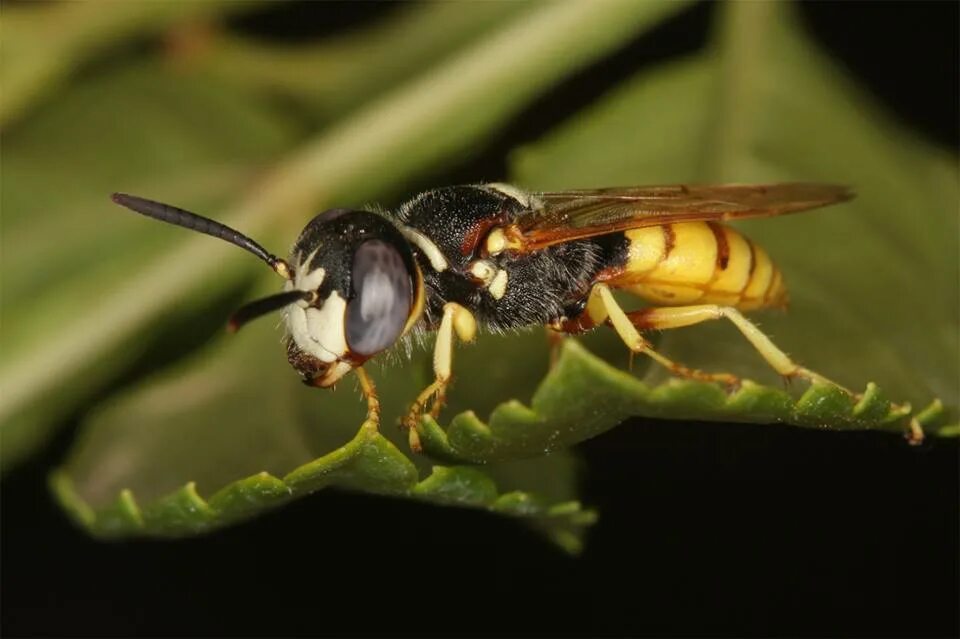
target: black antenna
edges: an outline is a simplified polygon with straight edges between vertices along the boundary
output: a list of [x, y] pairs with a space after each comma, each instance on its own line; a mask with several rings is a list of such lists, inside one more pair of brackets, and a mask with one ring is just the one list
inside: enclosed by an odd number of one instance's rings
[[232, 315], [228, 322], [228, 331], [234, 332], [253, 319], [280, 309], [288, 305], [301, 300], [315, 301], [317, 295], [315, 291], [291, 290], [255, 300], [243, 306]]
[[255, 241], [239, 232], [218, 222], [188, 211], [165, 204], [122, 193], [115, 193], [111, 197], [112, 201], [133, 211], [158, 220], [213, 236], [245, 249], [264, 261], [275, 271], [286, 279], [291, 279], [291, 269], [286, 261], [271, 254]]

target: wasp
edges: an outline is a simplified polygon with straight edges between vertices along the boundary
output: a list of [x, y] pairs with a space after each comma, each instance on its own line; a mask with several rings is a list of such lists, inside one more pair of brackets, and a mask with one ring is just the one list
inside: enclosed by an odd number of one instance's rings
[[[328, 389], [353, 370], [366, 400], [369, 421], [379, 425], [379, 403], [374, 385], [362, 365], [410, 335], [436, 333], [433, 357], [434, 381], [417, 396], [403, 421], [413, 449], [420, 449], [416, 428], [423, 413], [438, 415], [451, 383], [454, 340], [472, 341], [479, 327], [496, 332], [542, 325], [555, 337], [585, 332], [603, 324], [612, 328], [632, 353], [646, 355], [678, 376], [735, 385], [738, 378], [728, 373], [709, 373], [679, 364], [657, 351], [643, 335], [648, 331], [680, 328], [712, 320], [728, 319], [774, 370], [784, 377], [833, 384], [827, 378], [794, 362], [742, 312], [787, 305], [788, 295], [782, 274], [763, 248], [723, 222], [748, 218], [776, 216], [840, 203], [853, 197], [848, 187], [827, 184], [789, 183], [762, 185], [674, 185], [533, 193], [502, 183], [442, 187], [421, 193], [390, 213], [339, 208], [320, 213], [305, 226], [286, 260], [279, 258], [242, 233], [189, 211], [126, 194], [113, 194], [113, 201], [143, 215], [219, 238], [252, 252], [286, 280], [283, 292], [244, 305], [228, 321], [232, 330], [261, 315], [282, 309], [285, 318], [288, 361], [308, 385]], [[614, 297], [613, 290], [629, 292], [651, 304], [639, 310], [625, 311]]]

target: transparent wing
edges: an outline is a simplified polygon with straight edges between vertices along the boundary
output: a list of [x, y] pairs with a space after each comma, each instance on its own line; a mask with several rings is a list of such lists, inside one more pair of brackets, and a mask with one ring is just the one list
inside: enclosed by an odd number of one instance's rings
[[763, 185], [679, 185], [614, 188], [541, 193], [537, 195], [542, 205], [533, 207], [513, 221], [525, 250], [534, 250], [566, 241], [642, 227], [684, 222], [737, 219], [772, 216], [802, 211], [844, 201], [854, 197], [849, 188], [837, 185], [802, 183], [786, 183]]

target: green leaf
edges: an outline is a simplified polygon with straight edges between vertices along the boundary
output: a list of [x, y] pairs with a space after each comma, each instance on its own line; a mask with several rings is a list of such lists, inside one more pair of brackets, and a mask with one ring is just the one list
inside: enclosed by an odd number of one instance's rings
[[237, 522], [283, 504], [292, 499], [332, 486], [381, 494], [404, 496], [438, 504], [484, 509], [504, 515], [531, 520], [563, 548], [571, 552], [579, 552], [582, 529], [595, 521], [595, 514], [582, 509], [575, 501], [550, 504], [535, 495], [519, 491], [500, 494], [495, 483], [488, 475], [474, 468], [434, 466], [429, 476], [419, 482], [417, 468], [371, 424], [366, 424], [349, 443], [296, 469], [281, 480], [265, 472], [231, 482], [206, 500], [198, 494], [195, 482], [191, 482], [153, 501], [143, 509], [139, 507], [132, 491], [124, 488], [113, 503], [95, 511], [91, 509], [77, 491], [69, 474], [61, 470], [51, 477], [51, 488], [65, 510], [93, 534], [107, 538], [137, 535], [167, 537], [194, 535]]
[[[675, 379], [653, 387], [595, 357], [575, 340], [566, 340], [557, 363], [534, 394], [530, 408], [517, 401], [504, 402], [492, 412], [488, 424], [481, 421], [472, 410], [458, 414], [444, 430], [431, 417], [425, 417], [418, 431], [425, 451], [435, 457], [463, 463], [485, 463], [539, 456], [561, 450], [607, 431], [631, 416], [768, 424], [777, 423], [831, 430], [858, 430], [871, 429], [904, 433], [903, 412], [892, 406], [875, 384], [869, 384], [858, 401], [831, 385], [812, 385], [796, 401], [786, 392], [744, 380], [740, 388], [730, 394], [716, 384]], [[934, 433], [943, 434], [943, 414], [934, 407], [917, 416], [922, 425]]]
[[[365, 200], [465, 152], [547, 88], [674, 10], [674, 4], [603, 3], [596, 5], [569, 1], [540, 5], [451, 58], [440, 63], [285, 156], [268, 175], [259, 176], [224, 216], [215, 207], [205, 212], [265, 241], [278, 237], [288, 243], [312, 212], [328, 203], [362, 205]], [[254, 267], [248, 256], [231, 247], [173, 229], [159, 229], [129, 216], [117, 224], [159, 243], [185, 237], [172, 249], [167, 245], [144, 251], [134, 243], [89, 244], [85, 261], [57, 273], [74, 294], [43, 298], [44, 304], [29, 302], [15, 308], [16, 346], [0, 364], [0, 424], [4, 471], [43, 441], [54, 424], [116, 378], [144, 347], [144, 335], [162, 327], [174, 309], [202, 308], [245, 281]], [[162, 181], [152, 182], [151, 158], [175, 159], [179, 152], [161, 137], [143, 142], [140, 133], [163, 131], [143, 124], [128, 130], [126, 111], [112, 112], [108, 101], [104, 106], [105, 132], [128, 145], [130, 153], [113, 158], [114, 143], [100, 155], [98, 142], [73, 148], [63, 156], [79, 153], [93, 165], [132, 167], [118, 174], [107, 189], [95, 181], [73, 184], [85, 202], [103, 202], [101, 209], [92, 205], [76, 221], [96, 232], [123, 217], [106, 199], [113, 190], [140, 191], [168, 201], [176, 193]], [[193, 121], [193, 103], [181, 102], [179, 92], [165, 93], [163, 82], [153, 97], [152, 117], [174, 119], [180, 125], [189, 123], [201, 141], [206, 128], [221, 134], [226, 128], [235, 144], [242, 146], [246, 125], [208, 114]], [[72, 112], [51, 103], [47, 117], [83, 136], [96, 136], [102, 129], [76, 126], [78, 112]], [[3, 205], [15, 219], [31, 192], [22, 193]], [[563, 35], [579, 28], [591, 35], [571, 41]], [[44, 188], [51, 198], [66, 195], [56, 184]], [[45, 265], [47, 254], [32, 255], [31, 264]], [[22, 169], [43, 175], [43, 162]], [[271, 151], [260, 146], [254, 156], [263, 159]], [[73, 203], [66, 197], [57, 203], [68, 210]], [[21, 153], [27, 162], [33, 151], [27, 146]], [[70, 318], [69, 330], [61, 330], [65, 318]], [[4, 272], [29, 272], [4, 266]], [[238, 103], [255, 99], [236, 95]], [[224, 88], [223, 100], [235, 95]], [[216, 139], [203, 147], [217, 149]], [[197, 167], [184, 163], [183, 172]], [[139, 80], [149, 84], [153, 74]]]

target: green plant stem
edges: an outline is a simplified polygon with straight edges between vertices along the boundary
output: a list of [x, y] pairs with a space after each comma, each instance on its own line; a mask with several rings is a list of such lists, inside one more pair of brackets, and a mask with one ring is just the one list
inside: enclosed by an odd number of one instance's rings
[[737, 181], [737, 167], [742, 166], [749, 146], [752, 123], [760, 104], [750, 98], [758, 93], [759, 73], [749, 71], [765, 64], [766, 41], [770, 32], [769, 25], [783, 9], [766, 2], [731, 2], [723, 5], [713, 38], [713, 46], [719, 52], [720, 68], [716, 82], [716, 107], [713, 112], [713, 124], [710, 130], [713, 150], [704, 169], [708, 179], [716, 181]]
[[248, 10], [256, 6], [254, 2], [218, 1], [207, 0], [203, 2], [112, 2], [108, 7], [96, 2], [73, 2], [5, 7], [3, 15], [4, 54], [2, 60], [3, 94], [0, 104], [0, 126], [4, 126], [18, 116], [22, 115], [38, 100], [49, 93], [84, 62], [118, 43], [135, 36], [159, 31], [174, 23], [202, 18], [218, 12]]

